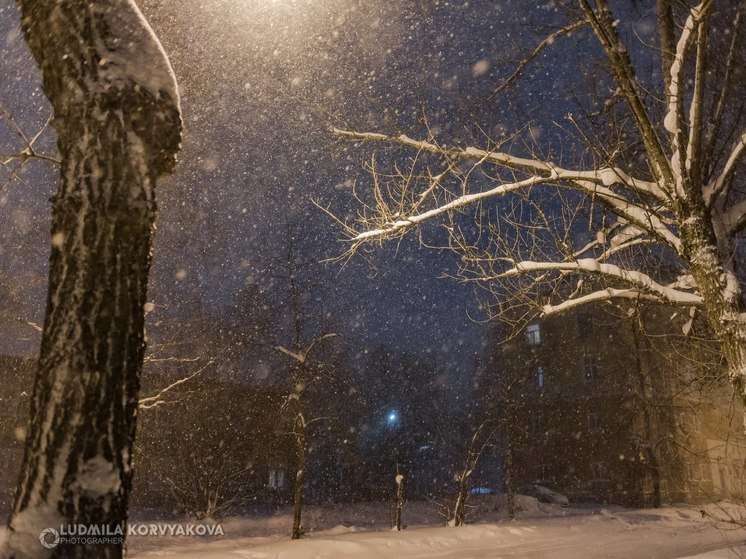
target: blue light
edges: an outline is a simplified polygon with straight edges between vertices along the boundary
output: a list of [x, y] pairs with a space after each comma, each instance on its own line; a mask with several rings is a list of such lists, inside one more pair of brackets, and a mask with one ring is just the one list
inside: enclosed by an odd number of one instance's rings
[[396, 412], [393, 411], [388, 414], [387, 419], [388, 424], [392, 424], [396, 422], [398, 418], [398, 416]]

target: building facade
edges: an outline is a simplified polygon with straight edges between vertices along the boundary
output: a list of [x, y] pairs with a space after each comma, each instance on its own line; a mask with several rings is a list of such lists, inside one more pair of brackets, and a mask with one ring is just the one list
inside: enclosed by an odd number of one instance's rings
[[666, 502], [711, 500], [723, 498], [742, 499], [746, 442], [743, 435], [743, 407], [724, 374], [720, 355], [695, 318], [672, 316], [673, 311], [660, 308], [617, 308], [612, 312], [595, 307], [530, 323], [521, 335], [500, 346], [494, 383], [489, 393], [504, 424], [503, 452], [510, 455], [511, 481], [515, 489], [526, 484], [542, 484], [566, 494], [573, 500], [611, 502], [636, 506], [655, 506]]

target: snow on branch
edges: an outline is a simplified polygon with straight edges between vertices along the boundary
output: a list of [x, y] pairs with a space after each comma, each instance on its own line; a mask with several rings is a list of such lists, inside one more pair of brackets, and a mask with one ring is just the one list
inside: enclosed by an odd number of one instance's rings
[[332, 128], [332, 132], [339, 137], [359, 141], [370, 141], [397, 144], [423, 152], [443, 155], [452, 160], [478, 160], [486, 163], [539, 174], [552, 175], [555, 180], [586, 180], [600, 183], [606, 186], [618, 184], [643, 194], [652, 195], [663, 203], [668, 200], [665, 194], [656, 183], [639, 179], [631, 176], [618, 167], [607, 167], [586, 171], [581, 171], [564, 169], [550, 162], [519, 157], [503, 152], [486, 150], [473, 147], [448, 149], [431, 142], [413, 139], [405, 135], [393, 136], [377, 133], [351, 131]]
[[190, 375], [176, 381], [162, 389], [156, 394], [153, 396], [140, 398], [138, 404], [139, 409], [144, 410], [151, 409], [167, 403], [163, 398], [166, 394], [181, 385], [191, 380], [200, 374], [215, 361], [210, 360], [202, 367]]
[[[404, 135], [395, 137], [383, 134], [332, 129], [335, 134], [345, 139], [380, 142], [407, 147], [421, 153], [430, 153], [442, 156], [449, 162], [448, 170], [438, 174], [428, 171], [427, 179], [431, 184], [411, 207], [396, 200], [397, 211], [389, 211], [389, 205], [382, 199], [383, 193], [380, 187], [376, 188], [375, 216], [364, 216], [361, 220], [366, 230], [360, 231], [348, 226], [348, 234], [355, 247], [363, 243], [394, 237], [423, 222], [482, 201], [520, 191], [529, 191], [533, 186], [559, 183], [583, 192], [593, 199], [611, 208], [613, 212], [665, 243], [675, 251], [680, 249], [680, 241], [674, 230], [666, 225], [664, 217], [670, 217], [669, 200], [656, 183], [635, 178], [618, 167], [606, 167], [582, 171], [565, 169], [551, 162], [514, 156], [507, 153], [474, 148], [447, 148], [428, 141], [415, 140]], [[487, 164], [529, 174], [527, 178], [502, 183], [491, 189], [467, 193], [466, 180], [462, 180], [462, 194], [448, 201], [438, 200], [435, 207], [419, 212], [425, 196], [431, 196], [442, 181], [445, 172], [454, 172], [455, 163], [468, 160], [475, 162], [475, 167]], [[370, 166], [377, 185], [379, 174], [374, 165]], [[407, 176], [401, 175], [402, 181], [411, 181], [411, 171]]]
[[653, 207], [633, 201], [618, 194], [612, 189], [592, 182], [581, 180], [574, 180], [573, 184], [610, 208], [617, 214], [629, 222], [646, 231], [666, 243], [677, 252], [680, 250], [680, 239], [670, 228], [666, 226], [658, 212]]
[[542, 306], [542, 315], [547, 316], [560, 313], [587, 304], [602, 301], [607, 301], [615, 299], [631, 299], [636, 300], [641, 299], [660, 303], [660, 298], [637, 289], [624, 289], [606, 288], [572, 299], [567, 299], [555, 305], [549, 304]]
[[492, 189], [471, 194], [461, 196], [447, 203], [427, 211], [390, 222], [379, 228], [357, 233], [351, 240], [356, 244], [384, 239], [417, 225], [420, 223], [453, 210], [459, 209], [485, 199], [499, 196], [525, 189], [529, 187], [552, 182], [558, 180], [554, 175], [547, 177], [534, 176], [522, 181], [500, 185]]
[[[695, 39], [695, 32], [705, 16], [713, 0], [705, 0], [692, 8], [679, 38], [670, 71], [670, 79], [668, 83], [667, 97], [668, 111], [664, 119], [664, 127], [672, 136], [672, 153], [670, 163], [674, 177], [677, 196], [686, 196], [684, 189], [684, 164], [688, 170], [692, 162], [688, 160], [684, 161], [686, 154], [682, 157], [682, 151], [687, 144], [687, 126], [684, 116], [682, 84], [686, 65], [685, 60], [687, 53]], [[701, 107], [695, 106], [702, 101], [695, 95], [692, 101], [693, 105], [691, 112], [698, 114], [701, 112]]]
[[337, 333], [330, 332], [314, 338], [310, 345], [301, 352], [294, 351], [282, 346], [275, 346], [276, 350], [288, 356], [297, 361], [301, 365], [306, 363], [310, 352], [317, 343], [325, 339], [337, 336]]
[[577, 272], [591, 274], [596, 274], [627, 283], [633, 285], [637, 291], [656, 297], [658, 301], [676, 304], [693, 305], [702, 305], [702, 297], [698, 294], [687, 292], [662, 285], [654, 280], [648, 275], [640, 271], [626, 269], [613, 264], [602, 263], [592, 258], [582, 258], [574, 261], [552, 262], [523, 261], [517, 263], [511, 268], [490, 277], [477, 278], [480, 282], [489, 281], [540, 272], [554, 271], [563, 272]]
[[598, 257], [599, 262], [606, 261], [614, 255], [627, 250], [633, 247], [645, 244], [649, 244], [654, 241], [645, 235], [645, 231], [633, 225], [627, 224], [620, 218], [618, 223], [611, 227], [598, 232], [596, 238], [573, 253], [573, 259], [582, 258], [593, 254], [598, 248], [603, 252]]

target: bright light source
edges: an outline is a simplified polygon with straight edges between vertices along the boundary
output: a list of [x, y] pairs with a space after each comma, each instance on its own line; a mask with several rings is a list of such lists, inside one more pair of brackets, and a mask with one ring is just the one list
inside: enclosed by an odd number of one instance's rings
[[397, 422], [398, 418], [398, 416], [397, 412], [393, 411], [391, 411], [387, 416], [387, 422], [390, 426]]

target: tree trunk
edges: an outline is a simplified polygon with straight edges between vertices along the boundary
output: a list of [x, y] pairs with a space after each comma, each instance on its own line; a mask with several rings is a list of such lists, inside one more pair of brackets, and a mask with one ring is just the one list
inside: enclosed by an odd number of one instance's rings
[[397, 463], [397, 473], [395, 480], [397, 485], [396, 500], [395, 527], [397, 531], [402, 531], [402, 515], [404, 500], [404, 476], [399, 473], [399, 466]]
[[683, 224], [681, 228], [682, 252], [690, 265], [691, 273], [695, 280], [702, 297], [707, 314], [708, 321], [716, 336], [726, 359], [730, 379], [739, 392], [739, 396], [746, 401], [745, 383], [746, 375], [746, 325], [741, 316], [741, 288], [734, 269], [732, 242], [721, 232], [714, 230], [712, 223], [706, 216], [706, 211], [693, 203], [694, 208], [684, 208], [686, 219], [681, 219]]
[[296, 420], [296, 430], [295, 434], [297, 462], [294, 489], [294, 505], [293, 522], [291, 539], [300, 539], [303, 533], [301, 524], [302, 518], [303, 494], [303, 490], [305, 463], [305, 431], [302, 419]]
[[144, 344], [143, 323], [155, 212], [155, 178], [172, 170], [180, 141], [181, 123], [175, 84], [167, 58], [134, 4], [128, 0], [62, 0], [55, 2], [19, 0], [26, 40], [43, 73], [43, 87], [53, 106], [61, 163], [61, 180], [53, 204], [49, 291], [40, 354], [32, 398], [30, 423], [15, 503], [9, 522], [3, 557], [122, 557], [123, 538], [101, 546], [61, 542], [49, 549], [39, 541], [41, 530], [66, 524], [106, 526], [110, 531], [126, 533], [126, 514], [131, 482], [131, 464]]
[[514, 520], [516, 511], [514, 490], [513, 469], [513, 458], [512, 439], [509, 427], [507, 430], [507, 447], [505, 473], [505, 483], [506, 505], [508, 517], [509, 520]]
[[643, 363], [643, 353], [644, 349], [639, 335], [644, 335], [641, 328], [642, 320], [639, 309], [636, 309], [636, 313], [632, 320], [631, 329], [635, 367], [639, 388], [639, 397], [645, 434], [645, 450], [647, 461], [646, 469], [651, 476], [652, 490], [652, 508], [659, 508], [661, 504], [660, 477], [660, 470], [655, 441], [656, 437], [651, 409], [654, 405], [655, 399], [652, 394], [651, 380], [646, 372], [646, 367]]
[[652, 479], [652, 485], [653, 489], [652, 496], [652, 502], [651, 504], [653, 508], [661, 508], [661, 490], [660, 467], [657, 455], [653, 449], [651, 449], [649, 455], [650, 470]]
[[457, 497], [454, 506], [453, 521], [453, 525], [457, 527], [464, 525], [464, 510], [467, 494], [466, 490], [467, 484], [466, 478], [467, 476], [466, 471], [461, 473], [458, 479]]

